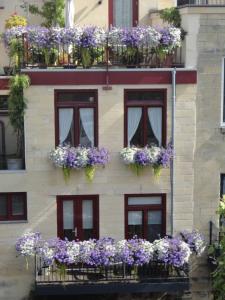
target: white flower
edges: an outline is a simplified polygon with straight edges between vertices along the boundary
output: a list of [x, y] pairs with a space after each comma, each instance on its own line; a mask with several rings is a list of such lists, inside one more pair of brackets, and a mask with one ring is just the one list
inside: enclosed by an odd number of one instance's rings
[[134, 157], [136, 152], [137, 152], [138, 149], [134, 147], [129, 147], [122, 149], [122, 151], [120, 153], [121, 158], [125, 164], [131, 164], [135, 163]]

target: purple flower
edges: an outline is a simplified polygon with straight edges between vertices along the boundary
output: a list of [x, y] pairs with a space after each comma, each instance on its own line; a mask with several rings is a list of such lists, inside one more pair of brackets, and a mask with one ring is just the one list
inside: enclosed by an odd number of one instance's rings
[[100, 165], [104, 166], [108, 163], [109, 159], [109, 151], [104, 148], [100, 148], [100, 149], [93, 147], [94, 148], [90, 148], [88, 154], [88, 165], [92, 166], [96, 165]]
[[205, 244], [205, 237], [196, 230], [191, 231], [193, 232], [189, 232], [185, 230], [186, 231], [182, 231], [180, 234], [184, 241], [189, 245], [190, 249], [198, 255], [198, 256], [202, 254], [204, 250], [206, 245]]
[[135, 163], [141, 166], [145, 166], [149, 165], [151, 161], [150, 160], [149, 154], [147, 150], [145, 148], [143, 149], [138, 149], [134, 156]]
[[29, 233], [25, 233], [22, 237], [17, 240], [16, 245], [16, 250], [23, 256], [34, 256], [37, 252], [38, 247], [41, 240], [41, 236], [39, 232], [34, 233], [32, 232], [27, 232]]
[[164, 168], [169, 167], [171, 159], [173, 158], [174, 152], [171, 144], [168, 144], [167, 148], [161, 148], [161, 150], [160, 154], [158, 158], [157, 164], [160, 165]]

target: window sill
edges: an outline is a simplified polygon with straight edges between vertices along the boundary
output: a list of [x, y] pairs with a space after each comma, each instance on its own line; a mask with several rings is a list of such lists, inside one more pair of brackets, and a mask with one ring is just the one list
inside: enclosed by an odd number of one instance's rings
[[3, 221], [4, 220], [0, 221], [0, 225], [3, 224], [17, 224], [24, 223], [28, 223], [28, 220], [7, 220]]
[[9, 174], [20, 173], [24, 174], [22, 173], [27, 173], [27, 170], [0, 170], [0, 175], [3, 174]]

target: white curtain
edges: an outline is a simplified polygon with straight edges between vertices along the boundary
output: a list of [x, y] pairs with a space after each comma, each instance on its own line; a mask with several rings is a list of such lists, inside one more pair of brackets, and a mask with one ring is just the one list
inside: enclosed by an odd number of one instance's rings
[[140, 122], [140, 121], [142, 114], [142, 108], [134, 107], [136, 108], [128, 108], [128, 145], [130, 145], [130, 143], [137, 129]]
[[65, 24], [67, 28], [73, 28], [74, 24], [74, 11], [75, 13], [74, 6], [74, 0], [66, 0], [65, 15], [66, 13], [65, 18], [65, 23], [67, 24]]
[[67, 109], [61, 108], [63, 109], [59, 109], [59, 141], [61, 145], [66, 139], [70, 131], [73, 120], [73, 109], [71, 108], [65, 108]]
[[128, 225], [141, 225], [142, 223], [142, 211], [129, 211], [128, 214]]
[[80, 110], [80, 116], [84, 130], [88, 138], [91, 142], [92, 147], [94, 144], [94, 112], [92, 108], [83, 108], [81, 109]]
[[160, 211], [149, 211], [148, 214], [148, 225], [160, 225], [162, 222], [162, 212]]
[[148, 115], [149, 121], [151, 125], [153, 132], [158, 141], [160, 147], [162, 143], [162, 108], [158, 107], [153, 108], [153, 107], [148, 109]]
[[83, 200], [82, 203], [82, 217], [83, 229], [92, 229], [93, 227], [93, 201], [91, 200]]
[[132, 6], [133, 6], [132, 2], [134, 2], [131, 0], [114, 0], [113, 5], [113, 14], [114, 18], [113, 22], [116, 27], [128, 28], [132, 27], [133, 19], [133, 10]]

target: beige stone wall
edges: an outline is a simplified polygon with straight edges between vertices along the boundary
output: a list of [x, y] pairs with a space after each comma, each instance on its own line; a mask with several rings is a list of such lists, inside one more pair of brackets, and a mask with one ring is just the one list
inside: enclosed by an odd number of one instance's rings
[[[26, 272], [23, 260], [16, 258], [14, 246], [17, 237], [21, 235], [26, 229], [37, 230], [43, 233], [44, 238], [54, 237], [57, 233], [56, 212], [56, 195], [100, 194], [100, 237], [109, 235], [118, 239], [124, 238], [124, 193], [167, 193], [167, 231], [170, 235], [170, 189], [169, 170], [163, 170], [160, 178], [156, 181], [151, 170], [145, 170], [139, 178], [120, 162], [118, 153], [123, 146], [123, 94], [125, 88], [134, 88], [128, 85], [126, 86], [113, 86], [112, 91], [103, 91], [101, 86], [95, 86], [98, 91], [99, 125], [99, 145], [108, 148], [111, 154], [110, 164], [104, 169], [98, 169], [94, 181], [90, 184], [86, 182], [83, 172], [73, 172], [69, 183], [65, 184], [61, 170], [54, 168], [48, 158], [48, 153], [54, 146], [55, 131], [54, 126], [54, 89], [74, 89], [81, 89], [96, 88], [92, 86], [32, 86], [25, 92], [29, 102], [25, 120], [26, 142], [26, 160], [27, 170], [15, 172], [5, 171], [0, 172], [0, 192], [27, 192], [28, 210], [28, 223], [18, 224], [0, 224], [1, 247], [0, 252], [2, 268], [0, 268], [0, 284], [7, 281], [7, 286], [1, 291], [6, 295], [2, 299], [19, 300], [21, 295], [25, 294], [32, 278], [27, 282], [25, 277], [34, 272], [32, 268]], [[176, 181], [174, 215], [175, 230], [179, 232], [180, 228], [191, 229], [193, 221], [193, 154], [192, 150], [195, 143], [195, 85], [178, 85], [177, 90], [177, 104], [176, 133], [177, 139], [176, 162]], [[171, 85], [140, 85], [139, 88], [166, 88], [168, 92], [167, 105], [167, 121], [168, 141], [171, 135]], [[4, 265], [9, 265], [6, 273]], [[12, 295], [13, 291], [18, 296]], [[19, 277], [24, 279], [19, 281]]]

